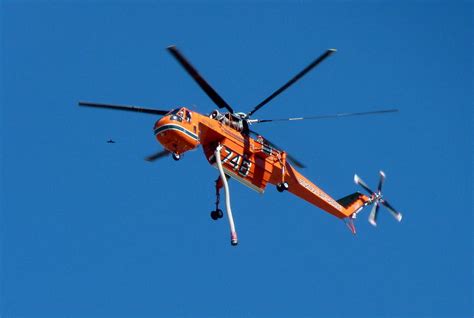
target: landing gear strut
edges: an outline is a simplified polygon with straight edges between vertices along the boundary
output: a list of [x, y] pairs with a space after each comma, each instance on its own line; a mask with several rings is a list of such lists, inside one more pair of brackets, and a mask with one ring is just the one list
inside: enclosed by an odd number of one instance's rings
[[283, 192], [289, 189], [289, 184], [285, 181], [286, 167], [286, 152], [281, 152], [281, 157], [279, 157], [280, 162], [281, 166], [281, 183], [278, 183], [276, 186], [278, 192]]
[[213, 220], [215, 220], [219, 219], [223, 217], [223, 212], [220, 208], [219, 210], [220, 196], [220, 190], [223, 186], [223, 181], [222, 181], [220, 176], [216, 179], [215, 183], [216, 195], [216, 203], [215, 201], [216, 210], [212, 211], [211, 211], [210, 215]]

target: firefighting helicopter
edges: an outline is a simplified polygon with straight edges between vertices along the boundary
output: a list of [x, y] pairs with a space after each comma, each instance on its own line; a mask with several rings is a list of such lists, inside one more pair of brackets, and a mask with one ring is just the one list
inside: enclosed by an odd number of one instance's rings
[[229, 178], [236, 180], [259, 193], [263, 193], [268, 183], [275, 185], [279, 192], [287, 191], [343, 220], [354, 235], [356, 231], [353, 221], [362, 208], [369, 205], [374, 205], [368, 217], [370, 223], [375, 226], [380, 205], [385, 206], [397, 221], [401, 221], [402, 215], [383, 197], [382, 188], [385, 177], [384, 171], [379, 172], [380, 178], [375, 192], [358, 176], [354, 175], [354, 181], [364, 189], [368, 195], [356, 192], [337, 200], [333, 198], [302, 175], [294, 167], [303, 168], [303, 164], [278, 146], [251, 129], [250, 126], [260, 123], [283, 121], [295, 121], [389, 113], [399, 111], [394, 109], [304, 117], [277, 119], [253, 119], [252, 115], [292, 85], [336, 51], [335, 49], [328, 49], [297, 74], [248, 112], [238, 112], [225, 101], [198, 72], [174, 45], [166, 48], [178, 62], [215, 104], [219, 108], [206, 115], [196, 112], [184, 107], [180, 107], [169, 110], [164, 110], [126, 105], [116, 105], [81, 101], [78, 105], [83, 106], [144, 113], [162, 116], [154, 125], [154, 135], [164, 149], [144, 158], [149, 162], [171, 155], [174, 160], [179, 160], [185, 152], [201, 146], [209, 163], [218, 169], [219, 175], [215, 183], [216, 195], [215, 209], [211, 213], [211, 219], [216, 220], [222, 218], [224, 214], [220, 208], [220, 190], [224, 187], [226, 208], [232, 245], [238, 245], [238, 239], [230, 203]]

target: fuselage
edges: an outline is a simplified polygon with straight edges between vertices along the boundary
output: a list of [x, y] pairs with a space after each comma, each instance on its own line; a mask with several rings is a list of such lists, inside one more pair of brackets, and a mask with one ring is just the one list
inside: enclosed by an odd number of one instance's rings
[[367, 198], [361, 194], [360, 200], [354, 200], [350, 206], [344, 206], [330, 196], [302, 175], [286, 161], [286, 152], [270, 147], [260, 135], [255, 139], [250, 137], [239, 118], [231, 114], [221, 114], [216, 110], [208, 117], [183, 107], [170, 112], [155, 123], [154, 132], [157, 139], [168, 151], [180, 155], [201, 145], [208, 161], [211, 165], [216, 166], [216, 161], [214, 152], [218, 145], [222, 146], [221, 153], [221, 160], [226, 174], [259, 193], [263, 193], [267, 184], [278, 184], [284, 181], [290, 185], [288, 191], [330, 213], [340, 218], [348, 217], [365, 204]]

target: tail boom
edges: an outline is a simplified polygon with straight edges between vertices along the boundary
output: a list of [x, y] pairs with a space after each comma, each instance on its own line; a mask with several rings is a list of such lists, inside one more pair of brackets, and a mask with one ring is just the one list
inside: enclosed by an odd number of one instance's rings
[[[323, 210], [341, 219], [349, 217], [360, 210], [370, 199], [366, 196], [359, 193], [348, 196], [340, 200], [336, 200], [322, 190], [306, 178], [288, 163], [286, 163], [285, 180], [288, 183], [289, 187], [288, 191]], [[269, 182], [272, 183], [277, 184], [281, 178], [280, 176], [276, 176]]]

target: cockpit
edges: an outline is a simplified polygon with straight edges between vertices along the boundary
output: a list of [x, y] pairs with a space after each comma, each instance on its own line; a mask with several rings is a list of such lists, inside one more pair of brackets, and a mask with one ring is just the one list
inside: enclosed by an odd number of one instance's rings
[[175, 109], [168, 113], [166, 116], [169, 116], [169, 119], [172, 121], [176, 121], [181, 122], [185, 121], [189, 123], [191, 122], [192, 118], [191, 112], [185, 108], [184, 107], [182, 108]]

